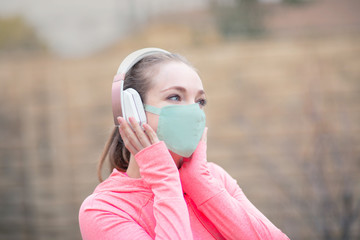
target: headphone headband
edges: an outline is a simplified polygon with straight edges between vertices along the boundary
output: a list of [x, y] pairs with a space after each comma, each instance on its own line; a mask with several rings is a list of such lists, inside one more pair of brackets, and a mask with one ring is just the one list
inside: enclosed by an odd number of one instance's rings
[[169, 52], [165, 50], [158, 48], [144, 48], [133, 52], [130, 54], [123, 60], [118, 69], [117, 74], [124, 74], [124, 75], [138, 62], [142, 59], [148, 56], [158, 53], [165, 53], [169, 54]]
[[138, 62], [144, 58], [151, 55], [158, 53], [165, 53], [169, 54], [169, 52], [165, 50], [158, 48], [144, 48], [133, 52], [130, 54], [122, 61], [114, 78], [112, 86], [112, 106], [114, 121], [115, 125], [118, 125], [117, 117], [121, 116], [125, 116], [124, 112], [123, 91], [123, 86], [126, 73]]

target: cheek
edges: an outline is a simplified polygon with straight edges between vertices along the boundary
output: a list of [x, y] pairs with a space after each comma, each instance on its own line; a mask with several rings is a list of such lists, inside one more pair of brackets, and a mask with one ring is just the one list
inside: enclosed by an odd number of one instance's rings
[[147, 122], [156, 133], [157, 129], [159, 117], [158, 115], [147, 112], [146, 111]]

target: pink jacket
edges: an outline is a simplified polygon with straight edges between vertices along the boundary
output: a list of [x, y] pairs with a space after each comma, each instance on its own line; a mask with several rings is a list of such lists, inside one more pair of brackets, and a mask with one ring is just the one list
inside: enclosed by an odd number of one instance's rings
[[131, 178], [115, 169], [107, 180], [98, 185], [93, 194], [85, 199], [80, 209], [79, 216], [80, 230], [84, 240], [130, 239], [134, 240], [139, 239], [143, 240], [150, 239], [183, 239], [187, 240], [196, 239], [289, 239], [278, 229], [259, 211], [248, 200], [233, 178], [218, 165], [206, 162], [206, 144], [201, 142], [191, 159], [187, 159], [179, 170], [177, 168], [168, 151], [164, 142], [160, 142], [140, 151], [135, 157], [139, 165], [142, 178], [138, 179]]

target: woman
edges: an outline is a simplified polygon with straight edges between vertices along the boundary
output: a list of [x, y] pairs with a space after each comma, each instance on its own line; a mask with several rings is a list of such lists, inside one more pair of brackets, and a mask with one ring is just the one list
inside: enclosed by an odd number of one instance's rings
[[121, 64], [113, 84], [113, 107], [115, 127], [107, 143], [98, 168], [98, 174], [101, 182], [101, 168], [107, 155], [109, 156], [112, 173], [107, 179], [98, 185], [94, 192], [82, 204], [79, 215], [80, 228], [83, 239], [89, 240], [98, 239], [229, 239], [289, 239], [260, 212], [248, 200], [233, 178], [219, 166], [206, 160], [206, 145], [207, 131], [203, 109], [206, 104], [206, 97], [200, 77], [185, 59], [177, 55], [169, 53], [164, 50], [151, 48], [140, 50], [129, 55]]

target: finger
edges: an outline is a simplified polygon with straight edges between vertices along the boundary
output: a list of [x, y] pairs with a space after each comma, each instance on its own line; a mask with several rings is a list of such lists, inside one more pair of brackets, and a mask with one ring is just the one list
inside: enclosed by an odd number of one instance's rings
[[202, 135], [201, 140], [202, 142], [203, 140], [206, 144], [207, 140], [207, 135], [208, 127], [205, 127], [205, 128]]
[[123, 134], [122, 137], [127, 138], [129, 143], [138, 151], [142, 150], [143, 148], [136, 135], [133, 131], [130, 126], [122, 117], [120, 125], [120, 129], [121, 129]]
[[144, 148], [151, 145], [150, 141], [148, 137], [144, 132], [144, 131], [140, 126], [138, 122], [132, 117], [129, 118], [130, 122], [130, 123], [139, 141]]
[[156, 133], [155, 132], [151, 127], [149, 124], [145, 123], [144, 122], [143, 126], [148, 137], [149, 137], [151, 144], [153, 144], [159, 142], [159, 140]]
[[128, 150], [129, 150], [131, 154], [136, 155], [137, 151], [138, 152], [135, 148], [130, 142], [128, 138], [124, 133], [123, 129], [121, 128], [119, 128], [119, 130], [121, 137], [123, 141], [123, 143]]

